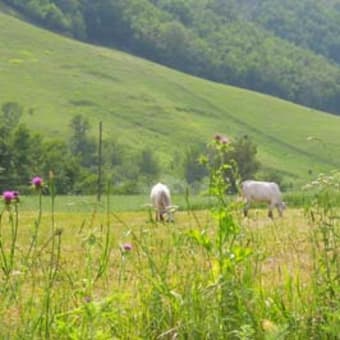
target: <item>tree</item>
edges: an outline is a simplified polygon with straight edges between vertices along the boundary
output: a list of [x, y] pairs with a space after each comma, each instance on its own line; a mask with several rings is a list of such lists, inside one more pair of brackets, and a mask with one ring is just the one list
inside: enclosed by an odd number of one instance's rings
[[240, 181], [251, 178], [254, 176], [259, 167], [259, 163], [256, 159], [257, 150], [256, 145], [252, 142], [248, 136], [243, 136], [234, 140], [222, 135], [217, 134], [214, 139], [209, 145], [207, 157], [205, 159], [205, 163], [210, 171], [210, 174], [219, 172], [220, 178], [224, 178], [224, 186], [228, 193], [234, 193], [238, 191], [238, 185]]
[[159, 177], [160, 171], [160, 167], [158, 162], [152, 150], [148, 148], [146, 148], [142, 150], [138, 161], [138, 165], [140, 172], [141, 175], [145, 176], [146, 179], [148, 184], [149, 184], [157, 178]]
[[96, 144], [94, 140], [90, 138], [88, 134], [90, 126], [89, 121], [81, 115], [79, 114], [72, 118], [70, 122], [70, 126], [72, 130], [72, 135], [70, 139], [70, 145], [71, 153], [75, 156], [79, 158], [81, 165], [88, 167], [92, 167], [97, 163], [96, 154]]
[[0, 181], [0, 187], [4, 188], [13, 185], [13, 175], [14, 160], [13, 158], [15, 151], [12, 146], [12, 136], [16, 128], [20, 121], [22, 114], [22, 107], [18, 103], [12, 102], [8, 102], [3, 104], [1, 108], [0, 119]]
[[52, 5], [49, 5], [47, 10], [46, 12], [45, 19], [47, 27], [48, 27], [57, 31], [66, 32], [70, 30], [71, 25], [69, 21], [65, 16], [63, 12], [54, 4], [50, 4]]
[[122, 145], [117, 142], [119, 141], [113, 140], [106, 140], [103, 142], [104, 158], [104, 162], [106, 167], [110, 169], [112, 169], [122, 164], [123, 163], [124, 155], [124, 150]]
[[41, 144], [39, 143], [33, 145], [33, 139], [30, 130], [24, 125], [21, 123], [13, 133], [11, 144], [12, 153], [11, 162], [11, 167], [10, 176], [12, 180], [13, 185], [25, 184], [29, 183], [29, 181], [32, 175], [33, 164], [35, 163], [32, 150], [39, 148], [41, 149]]
[[237, 164], [238, 168], [238, 172], [241, 180], [251, 179], [259, 169], [260, 165], [259, 161], [256, 159], [257, 151], [257, 147], [253, 141], [246, 135], [238, 138], [233, 143], [233, 149], [231, 153], [231, 158], [235, 160]]
[[69, 149], [67, 144], [63, 141], [57, 140], [51, 140], [43, 143], [43, 159], [41, 162], [41, 173], [47, 174], [52, 170], [55, 177], [56, 192], [62, 194], [66, 194], [74, 192], [74, 188], [76, 183], [80, 179], [81, 167], [79, 163], [76, 158], [72, 156]]
[[199, 181], [203, 178], [208, 175], [207, 168], [200, 162], [200, 158], [204, 153], [206, 148], [202, 145], [195, 145], [188, 148], [185, 153], [185, 157], [183, 162], [184, 172], [184, 176], [188, 184], [192, 184]]

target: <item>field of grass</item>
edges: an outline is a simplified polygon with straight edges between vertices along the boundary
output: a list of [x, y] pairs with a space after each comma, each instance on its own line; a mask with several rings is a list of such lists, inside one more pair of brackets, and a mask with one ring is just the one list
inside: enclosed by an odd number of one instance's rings
[[[109, 197], [105, 195], [101, 197], [101, 199], [99, 203], [96, 196], [58, 196], [54, 203], [54, 211], [59, 212], [63, 212], [80, 213], [95, 210], [102, 213], [107, 210], [108, 203], [109, 204], [111, 212], [134, 211], [148, 211], [150, 200], [149, 195], [113, 195]], [[174, 204], [179, 206], [179, 210], [186, 210], [189, 208], [193, 210], [205, 209], [212, 206], [215, 201], [212, 197], [204, 196], [190, 196], [188, 200], [184, 194], [182, 195], [173, 195], [172, 199]], [[21, 196], [21, 211], [34, 211], [39, 207], [39, 203], [35, 195]], [[44, 211], [50, 212], [51, 208], [51, 201], [49, 196], [43, 196], [41, 204]]]
[[[4, 204], [0, 220], [0, 299], [0, 337], [6, 339], [203, 339], [335, 339], [340, 330], [339, 269], [339, 219], [334, 218], [336, 211], [325, 201], [305, 209], [288, 209], [282, 218], [269, 219], [263, 209], [251, 209], [248, 219], [242, 217], [240, 206], [216, 201], [210, 209], [198, 210], [184, 209], [176, 213], [176, 222], [168, 224], [155, 223], [148, 211], [125, 211], [127, 206], [121, 206], [121, 212], [114, 208], [115, 198], [107, 199], [105, 207], [97, 208], [93, 198], [78, 198], [73, 211], [68, 205], [65, 197], [47, 197], [40, 203], [41, 195], [24, 198], [21, 203]], [[141, 197], [133, 203], [145, 203]]]
[[304, 182], [309, 171], [315, 174], [340, 166], [340, 142], [338, 136], [340, 129], [340, 118], [265, 95], [215, 83], [189, 76], [119, 51], [81, 43], [40, 29], [2, 12], [0, 7], [0, 104], [10, 101], [19, 102], [25, 109], [24, 120], [28, 126], [48, 137], [65, 138], [70, 132], [68, 125], [73, 116], [80, 113], [88, 117], [92, 126], [92, 134], [96, 134], [99, 120], [104, 122], [104, 139], [113, 138], [135, 149], [148, 145], [155, 148], [163, 164], [167, 164], [174, 152], [184, 152], [189, 145], [200, 142], [207, 143], [216, 132], [236, 137], [245, 134], [250, 135], [258, 146], [259, 158], [269, 167], [278, 170], [294, 181]]

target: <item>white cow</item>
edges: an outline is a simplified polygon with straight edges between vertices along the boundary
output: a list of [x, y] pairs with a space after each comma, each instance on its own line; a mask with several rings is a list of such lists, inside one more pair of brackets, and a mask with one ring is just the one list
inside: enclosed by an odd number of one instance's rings
[[251, 201], [260, 202], [267, 202], [269, 210], [268, 215], [271, 218], [273, 218], [273, 214], [272, 210], [276, 207], [278, 211], [280, 216], [282, 216], [282, 213], [285, 208], [285, 204], [282, 200], [281, 192], [279, 186], [274, 182], [257, 181], [251, 180], [247, 180], [241, 183], [241, 190], [242, 194], [246, 201], [246, 204], [244, 208], [244, 215], [247, 216], [248, 211], [250, 207]]
[[171, 197], [169, 188], [165, 185], [161, 183], [158, 183], [152, 187], [150, 195], [152, 205], [156, 212], [156, 221], [164, 221], [164, 215], [167, 215], [167, 220], [168, 222], [172, 222], [174, 221], [173, 214], [173, 212], [179, 207], [171, 205]]

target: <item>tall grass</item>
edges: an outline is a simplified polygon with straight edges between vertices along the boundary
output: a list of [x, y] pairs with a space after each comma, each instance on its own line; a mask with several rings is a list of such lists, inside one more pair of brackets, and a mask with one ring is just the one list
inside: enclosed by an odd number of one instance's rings
[[[56, 198], [53, 188], [53, 176], [48, 180], [50, 204], [47, 210], [40, 203], [40, 193], [35, 196], [37, 213], [21, 210], [20, 202], [5, 203], [1, 216], [0, 254], [1, 274], [0, 337], [24, 339], [40, 338], [49, 339], [275, 339], [336, 339], [339, 333], [339, 221], [331, 192], [323, 186], [313, 192], [312, 198], [304, 210], [288, 210], [284, 218], [272, 221], [265, 216], [265, 211], [251, 211], [248, 219], [241, 217], [241, 207], [233, 200], [226, 199], [218, 171], [212, 177], [211, 191], [215, 196], [215, 204], [207, 210], [202, 211], [186, 209], [178, 213], [175, 224], [159, 224], [146, 212], [123, 213], [114, 211], [108, 189], [104, 213], [94, 204], [88, 213], [63, 214], [55, 211]], [[191, 198], [186, 196], [188, 207]]]

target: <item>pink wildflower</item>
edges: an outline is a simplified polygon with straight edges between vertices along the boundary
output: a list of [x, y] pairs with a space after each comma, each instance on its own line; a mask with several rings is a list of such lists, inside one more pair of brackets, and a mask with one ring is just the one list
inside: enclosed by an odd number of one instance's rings
[[33, 178], [31, 182], [34, 187], [37, 188], [41, 188], [43, 184], [43, 179], [41, 177], [37, 176]]
[[126, 243], [122, 245], [122, 249], [127, 252], [132, 250], [132, 245], [130, 243]]
[[4, 192], [3, 193], [3, 198], [6, 204], [10, 204], [12, 200], [14, 200], [16, 197], [12, 191], [6, 191]]

